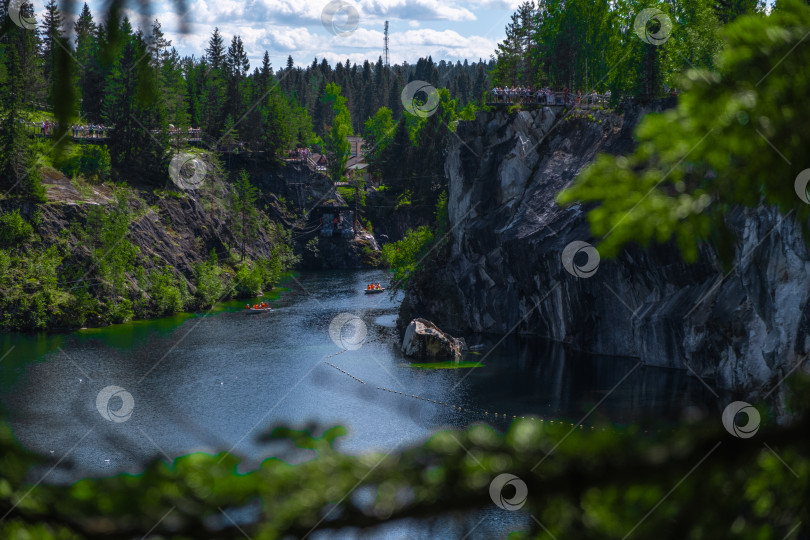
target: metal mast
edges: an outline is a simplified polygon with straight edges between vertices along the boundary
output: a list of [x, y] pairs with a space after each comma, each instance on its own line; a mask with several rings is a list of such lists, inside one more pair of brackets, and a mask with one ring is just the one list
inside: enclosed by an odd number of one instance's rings
[[389, 22], [385, 20], [384, 41], [384, 52], [383, 61], [385, 68], [389, 67]]

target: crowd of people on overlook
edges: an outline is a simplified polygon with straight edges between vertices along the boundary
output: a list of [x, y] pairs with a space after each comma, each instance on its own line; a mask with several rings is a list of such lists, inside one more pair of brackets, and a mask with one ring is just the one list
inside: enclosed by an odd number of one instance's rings
[[[599, 94], [595, 91], [583, 93], [581, 89], [573, 92], [566, 88], [562, 90], [554, 90], [548, 87], [536, 89], [524, 86], [503, 86], [490, 89], [489, 103], [530, 103], [574, 106], [578, 107], [598, 104], [603, 105], [611, 101], [611, 91], [607, 90], [604, 94]], [[678, 93], [677, 88], [664, 86], [662, 96], [677, 97]]]
[[611, 96], [610, 89], [604, 94], [598, 94], [594, 91], [583, 93], [581, 89], [573, 93], [567, 88], [556, 90], [546, 87], [538, 89], [522, 86], [505, 87], [494, 87], [491, 91], [491, 103], [528, 103], [574, 105], [592, 104], [609, 101]]
[[293, 150], [290, 150], [288, 154], [289, 158], [293, 159], [302, 160], [306, 159], [310, 157], [312, 153], [310, 148], [297, 148]]
[[185, 130], [181, 128], [178, 128], [170, 124], [169, 127], [169, 135], [172, 137], [176, 137], [185, 134], [187, 134], [189, 140], [201, 140], [202, 136], [202, 128], [194, 128], [190, 126]]
[[[71, 135], [75, 139], [103, 139], [108, 137], [111, 127], [103, 124], [89, 123], [91, 124], [72, 124], [70, 130]], [[48, 137], [53, 136], [58, 129], [60, 123], [53, 121], [46, 120], [39, 122], [27, 123], [34, 131], [35, 135]], [[186, 135], [188, 140], [201, 140], [203, 132], [201, 128], [188, 127], [187, 129], [180, 128], [170, 125], [168, 132], [171, 137]]]
[[[70, 130], [71, 134], [74, 139], [91, 139], [106, 138], [109, 127], [102, 124], [72, 124]], [[49, 137], [54, 135], [58, 131], [59, 123], [54, 121], [45, 120], [40, 122], [27, 123], [34, 131], [34, 135]]]
[[85, 138], [93, 139], [102, 138], [106, 138], [108, 127], [101, 124], [73, 124], [71, 127], [71, 132], [74, 139]]

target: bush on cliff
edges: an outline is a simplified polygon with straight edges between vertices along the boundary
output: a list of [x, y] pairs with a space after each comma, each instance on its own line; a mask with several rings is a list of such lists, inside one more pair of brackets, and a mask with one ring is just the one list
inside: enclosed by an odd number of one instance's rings
[[93, 180], [100, 182], [109, 179], [111, 172], [111, 159], [109, 151], [106, 145], [98, 145], [86, 144], [84, 145], [76, 145], [74, 150], [63, 158], [62, 163], [59, 163], [59, 168], [67, 177], [74, 177], [79, 175], [88, 180]]
[[382, 260], [394, 270], [394, 281], [404, 284], [412, 273], [417, 270], [419, 265], [430, 249], [434, 241], [434, 235], [430, 228], [425, 225], [415, 230], [408, 230], [402, 240], [383, 246], [382, 251]]
[[247, 262], [239, 265], [236, 272], [234, 289], [236, 298], [250, 298], [262, 295], [266, 291], [272, 288], [280, 279], [282, 270], [279, 258], [274, 255], [271, 259], [261, 258], [251, 262]]
[[184, 282], [176, 276], [172, 268], [167, 266], [161, 269], [153, 269], [147, 274], [143, 271], [143, 267], [139, 267], [137, 274], [138, 285], [144, 290], [145, 296], [140, 298], [135, 311], [137, 316], [144, 318], [169, 315], [182, 311], [185, 307], [189, 297], [188, 290]]
[[6, 247], [13, 246], [27, 241], [33, 234], [33, 227], [22, 217], [18, 209], [11, 212], [6, 212], [0, 215], [0, 246]]
[[199, 307], [204, 308], [210, 307], [223, 296], [224, 289], [221, 277], [222, 270], [218, 263], [216, 252], [212, 250], [208, 261], [195, 265], [195, 279], [196, 291], [195, 295]]

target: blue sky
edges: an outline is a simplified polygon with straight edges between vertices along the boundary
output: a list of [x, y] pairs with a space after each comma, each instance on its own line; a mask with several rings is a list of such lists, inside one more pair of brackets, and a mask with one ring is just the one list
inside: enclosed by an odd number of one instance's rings
[[[390, 51], [392, 63], [415, 62], [419, 57], [431, 55], [437, 62], [442, 59], [449, 61], [487, 59], [504, 36], [504, 29], [519, 0], [338, 0], [352, 5], [359, 15], [357, 27], [349, 36], [332, 35], [320, 20], [328, 0], [251, 0], [244, 2], [233, 0], [188, 0], [184, 21], [189, 24], [189, 33], [184, 35], [179, 32], [179, 15], [171, 1], [161, 0], [153, 3], [151, 18], [158, 17], [167, 36], [182, 55], [201, 54], [214, 28], [218, 27], [228, 43], [233, 35], [241, 35], [253, 67], [258, 65], [265, 50], [269, 52], [274, 69], [283, 66], [288, 55], [292, 55], [297, 65], [310, 64], [314, 58], [326, 58], [333, 65], [348, 58], [360, 65], [366, 58], [374, 62], [382, 54], [384, 20], [390, 20]], [[92, 0], [87, 2], [97, 21], [103, 11], [105, 0]], [[134, 25], [141, 24], [136, 1], [130, 0], [127, 6]], [[346, 21], [346, 15], [351, 7], [338, 12], [334, 19], [340, 28]], [[34, 0], [35, 9], [40, 13], [46, 0]], [[77, 0], [77, 11], [83, 3]]]

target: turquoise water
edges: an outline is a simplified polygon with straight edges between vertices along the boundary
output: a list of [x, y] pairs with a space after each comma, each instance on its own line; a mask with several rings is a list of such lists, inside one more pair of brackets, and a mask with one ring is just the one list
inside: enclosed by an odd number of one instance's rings
[[[0, 396], [14, 432], [23, 445], [45, 455], [68, 456], [74, 469], [58, 468], [48, 475], [47, 482], [69, 482], [81, 477], [140, 471], [148, 459], [169, 459], [196, 451], [229, 451], [242, 457], [247, 470], [274, 452], [257, 438], [276, 424], [298, 427], [313, 422], [321, 426], [346, 425], [349, 434], [337, 444], [343, 452], [386, 451], [419, 443], [444, 426], [460, 427], [484, 420], [503, 430], [511, 417], [532, 414], [576, 422], [589, 412], [588, 422], [599, 419], [616, 424], [639, 421], [657, 424], [676, 421], [687, 408], [717, 409], [715, 397], [697, 381], [678, 371], [639, 367], [634, 359], [585, 357], [536, 340], [468, 337], [468, 342], [482, 346], [464, 359], [482, 367], [451, 369], [426, 369], [414, 366], [400, 353], [394, 328], [400, 296], [362, 294], [366, 283], [388, 281], [383, 271], [306, 272], [291, 278], [272, 304], [275, 310], [265, 314], [244, 314], [245, 300], [223, 303], [207, 314], [189, 314], [56, 335], [3, 335], [0, 340]], [[127, 402], [123, 394], [112, 395], [105, 410], [97, 406], [99, 392], [114, 385], [131, 395], [132, 411], [123, 423], [109, 420]], [[521, 518], [501, 512], [475, 533], [483, 539]], [[413, 537], [407, 526], [396, 526], [384, 537]], [[427, 398], [430, 402], [407, 397], [389, 390]], [[461, 412], [433, 400], [463, 408]]]

